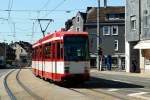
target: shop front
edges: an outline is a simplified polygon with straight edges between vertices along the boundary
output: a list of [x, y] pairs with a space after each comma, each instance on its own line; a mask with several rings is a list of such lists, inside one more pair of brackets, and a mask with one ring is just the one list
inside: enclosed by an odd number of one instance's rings
[[141, 57], [139, 57], [144, 59], [139, 61], [141, 62], [139, 63], [143, 63], [143, 66], [141, 66], [144, 70], [144, 72], [150, 72], [150, 40], [145, 40], [147, 41], [141, 41], [136, 45], [135, 45], [134, 49], [140, 49], [141, 53]]

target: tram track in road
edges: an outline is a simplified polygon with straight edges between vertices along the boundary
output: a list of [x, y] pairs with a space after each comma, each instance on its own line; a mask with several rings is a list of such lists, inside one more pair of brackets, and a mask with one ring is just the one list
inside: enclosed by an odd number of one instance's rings
[[[7, 79], [9, 78], [7, 77], [12, 77], [10, 75], [14, 73], [16, 71], [18, 71], [16, 73], [15, 80], [22, 90], [22, 91], [26, 91], [22, 93], [24, 94], [26, 92], [27, 95], [28, 93], [28, 97], [29, 96], [36, 100], [42, 100], [42, 98], [34, 93], [35, 92], [30, 91], [32, 90], [27, 87], [27, 85], [26, 87], [20, 79], [19, 75], [21, 71], [21, 69], [17, 70], [19, 71], [15, 70], [13, 70], [8, 73], [5, 77], [3, 82], [5, 89], [11, 100], [17, 100], [17, 95], [16, 97], [14, 90], [13, 92], [12, 86], [11, 88], [9, 83], [8, 85], [8, 81], [11, 81]], [[17, 84], [12, 84], [15, 85]]]
[[3, 82], [5, 89], [11, 100], [17, 100], [13, 93], [9, 87], [7, 81], [8, 76], [16, 70], [13, 70], [9, 72], [5, 77]]
[[26, 91], [27, 91], [27, 94], [28, 92], [31, 96], [37, 100], [42, 100], [42, 98], [34, 93], [35, 92], [30, 91], [32, 90], [30, 89], [21, 82], [19, 78], [19, 74], [21, 70], [20, 68], [16, 76], [16, 79], [19, 85]]
[[126, 99], [120, 96], [114, 95], [115, 94], [105, 92], [100, 90], [92, 89], [84, 88], [86, 89], [82, 88], [84, 89], [71, 88], [68, 88], [68, 89], [81, 94], [85, 96], [94, 97], [98, 97], [103, 99], [101, 100], [108, 100], [112, 99], [117, 100], [130, 100], [128, 98]]

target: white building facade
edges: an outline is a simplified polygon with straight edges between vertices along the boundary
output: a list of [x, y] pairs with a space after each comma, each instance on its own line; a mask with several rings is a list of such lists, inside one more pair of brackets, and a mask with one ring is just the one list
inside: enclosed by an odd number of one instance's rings
[[149, 72], [150, 70], [150, 0], [126, 0], [126, 66], [127, 72]]

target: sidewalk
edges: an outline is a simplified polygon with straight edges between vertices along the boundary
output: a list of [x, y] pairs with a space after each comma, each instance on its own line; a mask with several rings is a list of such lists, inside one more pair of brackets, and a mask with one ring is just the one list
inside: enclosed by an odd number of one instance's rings
[[91, 72], [101, 73], [100, 74], [102, 73], [103, 74], [115, 75], [119, 75], [132, 76], [141, 77], [146, 78], [150, 78], [150, 72], [136, 73], [130, 73], [123, 71], [99, 71], [96, 69], [91, 69], [90, 73]]

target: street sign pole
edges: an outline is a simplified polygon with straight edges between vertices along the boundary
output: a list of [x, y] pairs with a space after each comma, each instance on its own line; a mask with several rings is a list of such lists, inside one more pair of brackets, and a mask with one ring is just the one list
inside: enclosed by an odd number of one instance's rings
[[101, 58], [98, 52], [99, 52], [100, 46], [100, 0], [98, 0], [98, 4], [97, 13], [97, 68], [100, 72], [101, 70], [101, 59], [99, 58]]

